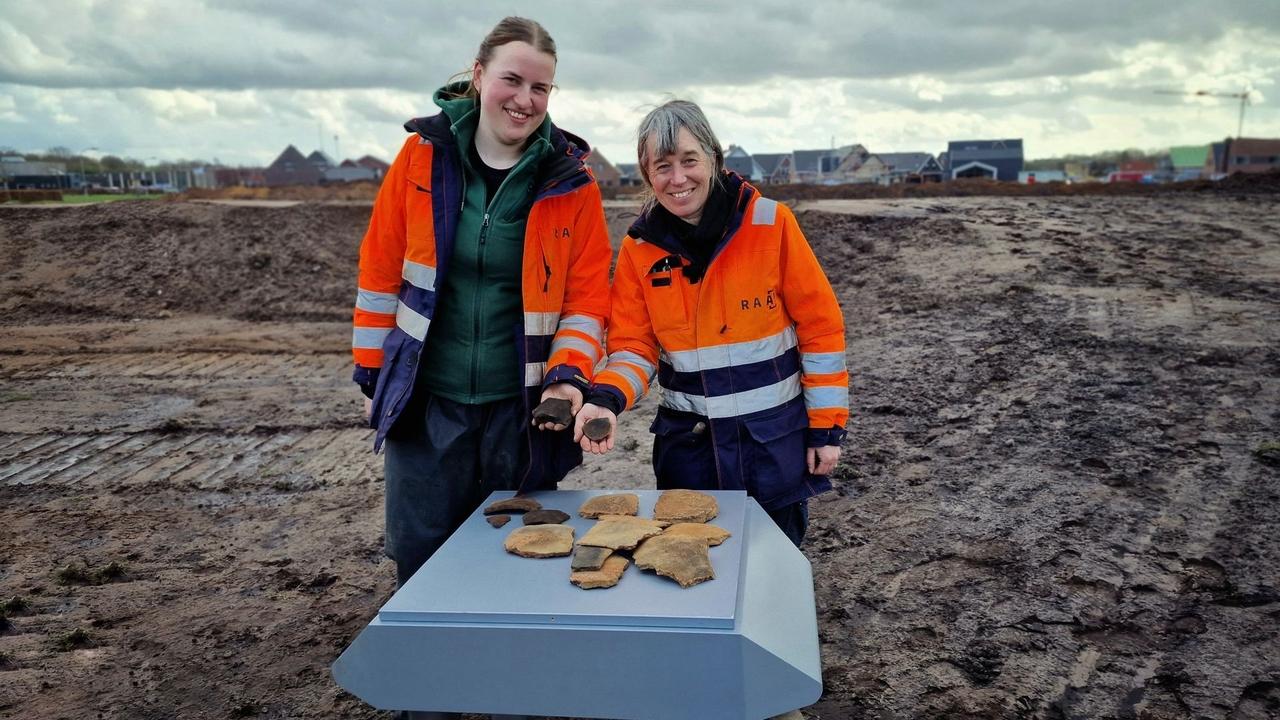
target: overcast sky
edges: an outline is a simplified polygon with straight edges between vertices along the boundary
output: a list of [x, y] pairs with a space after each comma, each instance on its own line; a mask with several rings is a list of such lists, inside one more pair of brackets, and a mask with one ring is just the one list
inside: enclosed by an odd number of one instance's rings
[[646, 109], [670, 94], [700, 102], [724, 144], [737, 143], [752, 152], [778, 152], [859, 142], [873, 151], [944, 151], [948, 140], [1021, 137], [1030, 158], [1131, 147], [1150, 149], [1214, 141], [1235, 134], [1239, 101], [1160, 93], [1156, 91], [1252, 91], [1243, 135], [1280, 138], [1280, 0], [1051, 0], [843, 2], [790, 0], [570, 2], [230, 0], [112, 0], [0, 0], [0, 146], [34, 152], [57, 146], [150, 160], [197, 158], [235, 164], [268, 164], [287, 144], [351, 158], [369, 153], [390, 160], [402, 141], [404, 120], [436, 112], [429, 96], [451, 75], [469, 66], [481, 38], [505, 14], [521, 14], [541, 21], [558, 43], [559, 65], [550, 110], [556, 123], [586, 138], [614, 162], [634, 162], [634, 128]]

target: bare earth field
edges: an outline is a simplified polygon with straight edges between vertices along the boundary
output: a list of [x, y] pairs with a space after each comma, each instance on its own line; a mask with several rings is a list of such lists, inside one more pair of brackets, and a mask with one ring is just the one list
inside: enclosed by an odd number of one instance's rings
[[[1280, 718], [1280, 193], [1200, 192], [1118, 197], [935, 198], [801, 201], [800, 221], [838, 291], [847, 319], [854, 416], [834, 492], [815, 500], [806, 552], [814, 567], [826, 691], [808, 718]], [[368, 204], [237, 205], [193, 202], [123, 202], [75, 208], [0, 207], [0, 601], [0, 718], [386, 718], [334, 686], [327, 666], [391, 595], [395, 570], [381, 555], [382, 473], [349, 376], [348, 325], [357, 249]], [[566, 487], [648, 487], [652, 399], [624, 419], [620, 449], [573, 472]], [[610, 203], [616, 241], [635, 207]]]

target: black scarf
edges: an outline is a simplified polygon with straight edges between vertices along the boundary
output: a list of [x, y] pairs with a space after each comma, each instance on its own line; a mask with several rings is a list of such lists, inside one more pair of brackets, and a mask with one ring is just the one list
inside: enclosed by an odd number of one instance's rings
[[691, 264], [684, 267], [684, 274], [692, 282], [696, 283], [704, 276], [712, 255], [727, 229], [734, 207], [734, 201], [722, 182], [712, 182], [708, 197], [696, 226], [673, 215], [660, 204], [655, 204], [649, 219], [659, 234], [664, 234], [674, 238]]

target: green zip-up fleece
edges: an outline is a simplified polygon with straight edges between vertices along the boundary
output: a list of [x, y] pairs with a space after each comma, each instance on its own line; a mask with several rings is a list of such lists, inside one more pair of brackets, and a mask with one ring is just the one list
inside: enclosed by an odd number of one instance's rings
[[516, 397], [522, 392], [523, 379], [514, 336], [523, 319], [521, 296], [522, 253], [528, 212], [532, 204], [537, 167], [550, 149], [550, 116], [536, 129], [523, 155], [486, 205], [486, 188], [483, 178], [472, 165], [468, 153], [478, 126], [479, 108], [475, 100], [468, 98], [454, 99], [441, 88], [433, 98], [452, 123], [465, 179], [463, 205], [449, 270], [437, 292], [437, 306], [425, 342], [418, 380], [432, 393], [460, 403], [476, 404]]

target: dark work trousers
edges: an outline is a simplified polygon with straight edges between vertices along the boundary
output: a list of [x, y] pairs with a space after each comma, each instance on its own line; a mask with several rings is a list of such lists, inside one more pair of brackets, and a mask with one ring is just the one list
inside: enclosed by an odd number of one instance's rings
[[[675, 423], [662, 422], [664, 412], [660, 410], [653, 448], [653, 465], [659, 489], [688, 487], [687, 479], [691, 477], [716, 478], [716, 467], [711, 434], [707, 432], [705, 420], [699, 422], [687, 414]], [[766, 512], [789, 539], [799, 548], [802, 543], [808, 526], [808, 500], [804, 499]], [[804, 454], [795, 458], [798, 463], [805, 463]], [[696, 428], [688, 431], [685, 426]]]
[[424, 392], [421, 398], [416, 397], [387, 436], [384, 448], [386, 554], [396, 562], [398, 586], [403, 586], [492, 491], [516, 489], [518, 472], [525, 463], [527, 452], [521, 441], [527, 422], [522, 397], [473, 405], [458, 403]]

